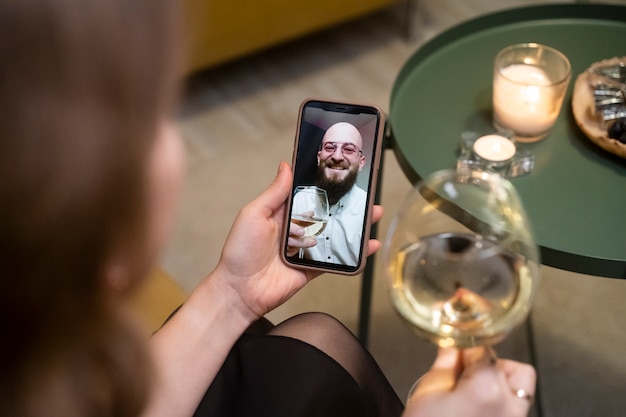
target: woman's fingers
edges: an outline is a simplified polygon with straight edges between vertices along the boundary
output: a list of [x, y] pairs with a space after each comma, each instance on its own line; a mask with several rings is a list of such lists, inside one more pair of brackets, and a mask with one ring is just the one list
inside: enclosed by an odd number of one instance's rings
[[508, 384], [511, 388], [512, 393], [519, 399], [526, 401], [530, 404], [533, 402], [536, 389], [536, 370], [530, 365], [509, 360], [500, 360], [498, 365], [502, 373], [504, 374]]
[[412, 398], [434, 394], [452, 391], [456, 385], [456, 381], [461, 370], [461, 359], [459, 350], [452, 348], [439, 348], [437, 356], [431, 368], [420, 380], [414, 392]]

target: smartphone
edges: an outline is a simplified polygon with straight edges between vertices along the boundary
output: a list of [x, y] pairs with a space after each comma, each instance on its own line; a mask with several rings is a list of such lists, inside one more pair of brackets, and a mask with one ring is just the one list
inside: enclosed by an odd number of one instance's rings
[[[355, 275], [361, 272], [365, 266], [367, 245], [370, 235], [371, 218], [380, 161], [384, 127], [384, 113], [376, 106], [368, 104], [336, 102], [318, 99], [307, 99], [300, 105], [292, 164], [294, 179], [285, 217], [283, 259], [287, 264], [302, 268], [348, 275]], [[301, 247], [304, 242], [312, 247]]]

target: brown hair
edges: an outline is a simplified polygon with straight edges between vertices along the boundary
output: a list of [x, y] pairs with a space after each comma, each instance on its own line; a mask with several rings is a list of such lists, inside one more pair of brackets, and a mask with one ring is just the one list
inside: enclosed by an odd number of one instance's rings
[[4, 327], [0, 350], [0, 415], [41, 415], [119, 416], [137, 414], [146, 394], [144, 356], [139, 343], [111, 305], [113, 301], [103, 289], [103, 275], [115, 251], [126, 248], [137, 262], [127, 272], [133, 276], [143, 275], [148, 267], [145, 257], [147, 160], [161, 119], [169, 112], [176, 90], [178, 71], [177, 0], [12, 0], [0, 2], [0, 275], [0, 318]]

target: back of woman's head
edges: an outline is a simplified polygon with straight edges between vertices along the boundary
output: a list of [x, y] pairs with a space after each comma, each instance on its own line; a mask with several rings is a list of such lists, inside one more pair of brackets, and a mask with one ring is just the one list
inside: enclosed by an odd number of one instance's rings
[[[172, 105], [178, 72], [175, 0], [9, 0], [0, 2], [0, 312], [4, 331], [0, 345], [0, 390], [19, 401], [26, 385], [37, 387], [32, 375], [43, 381], [48, 373], [77, 385], [103, 382], [78, 369], [91, 366], [98, 372], [110, 367], [106, 361], [127, 360], [111, 353], [129, 340], [108, 309], [103, 283], [108, 266], [119, 251], [127, 251], [128, 258], [137, 260], [126, 272], [131, 275], [144, 274], [147, 267], [143, 251], [146, 229], [146, 166], [158, 125]], [[58, 363], [67, 358], [68, 349], [75, 349], [77, 363]], [[101, 343], [111, 332], [119, 334], [106, 347]], [[103, 398], [102, 416], [119, 410], [108, 409]], [[79, 346], [87, 347], [88, 354], [77, 350]], [[63, 387], [59, 379], [51, 387]]]

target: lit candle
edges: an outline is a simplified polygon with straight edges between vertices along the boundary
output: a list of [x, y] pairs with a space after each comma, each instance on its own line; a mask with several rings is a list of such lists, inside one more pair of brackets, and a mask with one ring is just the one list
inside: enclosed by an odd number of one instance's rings
[[501, 69], [494, 79], [494, 114], [496, 118], [496, 123], [512, 130], [517, 134], [529, 137], [541, 135], [549, 130], [558, 116], [560, 108], [560, 97], [556, 97], [550, 80], [544, 70], [536, 66], [523, 64], [515, 64]]
[[516, 146], [512, 141], [505, 137], [494, 134], [486, 135], [479, 138], [474, 142], [473, 147], [474, 153], [483, 159], [495, 162], [502, 162], [510, 160], [516, 154]]

